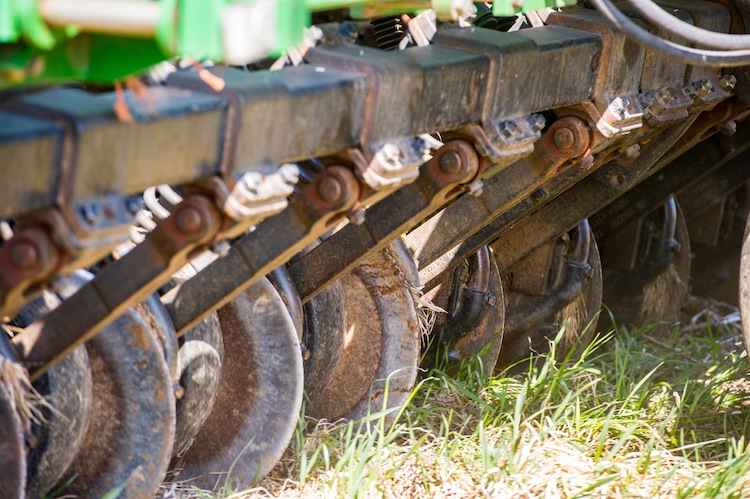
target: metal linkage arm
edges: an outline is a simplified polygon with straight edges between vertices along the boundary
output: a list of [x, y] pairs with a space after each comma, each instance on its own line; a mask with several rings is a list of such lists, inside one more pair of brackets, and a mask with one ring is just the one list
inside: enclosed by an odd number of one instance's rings
[[303, 303], [309, 300], [328, 285], [353, 268], [364, 259], [384, 247], [405, 231], [413, 227], [430, 214], [463, 191], [459, 184], [471, 181], [478, 172], [479, 160], [476, 152], [471, 144], [463, 140], [453, 140], [440, 147], [434, 158], [420, 167], [420, 175], [414, 183], [406, 185], [366, 211], [364, 224], [359, 225], [349, 224], [290, 266], [289, 270]]
[[350, 211], [359, 198], [360, 186], [351, 171], [342, 167], [333, 166], [323, 170], [313, 180], [281, 213], [264, 221], [253, 231], [237, 240], [225, 256], [215, 261], [192, 278], [164, 295], [162, 301], [169, 311], [179, 337], [209, 314], [222, 306], [277, 267], [283, 264], [337, 223]]
[[192, 194], [176, 207], [171, 216], [162, 222], [137, 246], [129, 253], [103, 270], [92, 280], [59, 307], [40, 320], [27, 327], [24, 332], [14, 337], [12, 342], [20, 360], [29, 371], [32, 379], [36, 379], [68, 353], [112, 322], [133, 305], [142, 301], [164, 283], [187, 262], [192, 251], [214, 240], [221, 229], [222, 216], [211, 200], [200, 194]]

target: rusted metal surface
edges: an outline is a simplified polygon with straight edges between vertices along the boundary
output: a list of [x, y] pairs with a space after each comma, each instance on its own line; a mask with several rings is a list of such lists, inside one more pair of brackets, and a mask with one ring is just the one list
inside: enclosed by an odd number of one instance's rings
[[[340, 167], [327, 167], [279, 214], [259, 224], [255, 230], [236, 241], [226, 255], [206, 267], [193, 278], [164, 295], [161, 300], [167, 307], [174, 323], [178, 336], [209, 314], [228, 302], [267, 273], [287, 261], [337, 223], [352, 209], [359, 197], [360, 187], [350, 170]], [[340, 197], [332, 202], [323, 201], [318, 194], [318, 184], [327, 178], [334, 178], [341, 188]]]
[[[83, 499], [98, 499], [120, 483], [128, 483], [119, 498], [128, 499], [141, 499], [154, 497], [166, 473], [174, 441], [175, 415], [175, 401], [170, 374], [158, 341], [145, 320], [132, 308], [86, 343], [92, 370], [93, 409], [90, 423], [80, 451], [59, 483], [63, 483], [73, 476], [78, 475], [65, 493], [76, 494]], [[60, 279], [59, 290], [65, 299], [93, 276], [80, 270], [75, 275]]]
[[598, 241], [604, 244], [613, 236], [644, 215], [654, 210], [667, 201], [670, 195], [677, 194], [679, 202], [685, 211], [687, 219], [701, 206], [705, 206], [721, 194], [721, 192], [738, 184], [747, 170], [745, 165], [750, 155], [746, 150], [750, 142], [750, 127], [740, 124], [735, 135], [728, 137], [718, 134], [712, 136], [678, 156], [656, 173], [647, 178], [613, 202], [601, 208], [591, 219], [592, 226]]
[[[33, 383], [33, 387], [44, 397], [51, 407], [40, 407], [44, 419], [39, 423], [32, 423], [28, 439], [29, 445], [26, 458], [27, 468], [26, 499], [39, 498], [50, 490], [66, 471], [81, 447], [89, 425], [92, 407], [92, 378], [88, 355], [85, 346], [80, 346]], [[24, 327], [43, 316], [60, 304], [59, 298], [51, 290], [45, 290], [39, 297], [25, 305], [11, 323], [19, 327]]]
[[[596, 170], [592, 174], [539, 209], [510, 227], [505, 223], [494, 223], [490, 224], [463, 243], [453, 258], [466, 254], [471, 248], [476, 248], [493, 240], [493, 245], [499, 270], [502, 274], [514, 264], [574, 227], [637, 183], [649, 169], [683, 133], [690, 123], [682, 122], [666, 132], [657, 140], [651, 141], [638, 158], [626, 161], [610, 162]], [[623, 179], [619, 185], [613, 186], [610, 180], [615, 177]]]
[[90, 338], [113, 321], [133, 305], [143, 300], [169, 279], [172, 274], [186, 263], [189, 255], [193, 250], [213, 240], [220, 229], [221, 216], [210, 200], [201, 195], [186, 196], [182, 203], [176, 207], [171, 216], [158, 224], [156, 229], [148, 235], [144, 241], [123, 257], [99, 273], [95, 279], [85, 285], [59, 307], [42, 319], [32, 324], [12, 340], [20, 358], [34, 379], [76, 347]]
[[335, 421], [342, 419], [350, 421], [357, 420], [372, 412], [387, 411], [386, 424], [390, 425], [398, 409], [402, 407], [411, 392], [416, 376], [419, 357], [419, 328], [411, 292], [393, 259], [385, 249], [369, 257], [342, 281], [347, 295], [347, 336], [341, 361], [331, 382], [309, 412], [315, 417]]
[[[428, 282], [444, 271], [453, 267], [492, 239], [498, 231], [495, 227], [510, 226], [524, 215], [534, 211], [544, 204], [549, 202], [575, 182], [590, 173], [590, 169], [582, 165], [572, 165], [545, 181], [531, 162], [525, 159], [514, 163], [485, 181], [482, 193], [478, 196], [463, 196], [409, 233], [406, 237], [406, 243], [418, 261], [422, 283]], [[462, 242], [481, 232], [491, 235], [480, 245], [472, 245], [474, 251], [464, 250]], [[460, 249], [462, 257], [456, 258], [456, 252]]]
[[26, 466], [24, 432], [21, 422], [9, 397], [9, 393], [4, 385], [0, 383], [0, 434], [0, 481], [0, 499], [25, 499]]
[[[355, 267], [363, 259], [377, 252], [463, 190], [460, 184], [471, 181], [478, 171], [479, 161], [476, 153], [470, 143], [462, 140], [454, 140], [448, 142], [437, 151], [434, 157], [420, 168], [420, 176], [415, 182], [400, 189], [366, 211], [364, 224], [349, 224], [289, 267], [290, 272], [303, 302], [307, 301], [324, 287]], [[459, 159], [460, 168], [446, 171], [439, 165], [443, 155], [454, 155]]]
[[[589, 151], [589, 146], [591, 131], [587, 123], [576, 117], [569, 116], [556, 120], [542, 136], [535, 146], [534, 152], [529, 156], [529, 160], [538, 170], [539, 174], [543, 177], [559, 168], [567, 161], [581, 157]], [[593, 162], [593, 158], [589, 158], [589, 162]]]
[[303, 397], [303, 369], [299, 343], [294, 326], [281, 298], [268, 280], [262, 278], [218, 311], [223, 332], [224, 350], [224, 370], [215, 405], [208, 419], [189, 448], [173, 464], [182, 469], [176, 480], [195, 479], [194, 483], [208, 488], [223, 485], [229, 477], [233, 487], [239, 489], [247, 488], [268, 473], [284, 452], [294, 432]]

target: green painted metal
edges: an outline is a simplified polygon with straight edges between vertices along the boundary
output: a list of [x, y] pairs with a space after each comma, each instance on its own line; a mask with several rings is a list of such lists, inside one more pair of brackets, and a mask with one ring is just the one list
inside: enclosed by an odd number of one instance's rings
[[576, 4], [578, 0], [494, 0], [492, 9], [495, 16], [509, 16], [523, 12], [534, 11], [549, 7], [558, 8]]
[[[236, 1], [247, 4], [269, 0], [153, 0], [159, 4], [159, 17], [153, 38], [134, 37], [86, 33], [76, 26], [52, 29], [45, 24], [39, 13], [37, 0], [0, 0], [0, 90], [18, 85], [45, 84], [74, 80], [102, 83], [116, 81], [137, 73], [163, 60], [177, 56], [201, 60], [221, 61], [223, 57], [223, 34], [222, 15], [227, 4]], [[350, 8], [354, 17], [363, 12], [377, 12], [382, 15], [403, 12], [407, 4], [411, 13], [422, 2], [411, 0], [404, 1], [340, 0], [272, 0], [277, 25], [268, 28], [275, 34], [276, 44], [267, 56], [276, 55], [301, 41], [304, 28], [309, 25], [311, 12], [346, 7]], [[577, 0], [495, 0], [492, 11], [495, 16], [508, 16], [523, 11], [562, 6], [573, 3]], [[452, 0], [431, 0], [433, 8], [443, 13], [452, 11]], [[424, 8], [431, 7], [430, 0], [424, 0]]]

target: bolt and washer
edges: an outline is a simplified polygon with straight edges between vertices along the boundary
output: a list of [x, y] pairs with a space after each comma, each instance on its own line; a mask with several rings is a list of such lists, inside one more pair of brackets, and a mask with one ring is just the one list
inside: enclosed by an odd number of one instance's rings
[[19, 270], [31, 270], [38, 266], [39, 262], [39, 252], [37, 247], [32, 241], [24, 240], [23, 239], [12, 245], [10, 252], [10, 260], [12, 265]]
[[331, 177], [326, 177], [319, 182], [317, 188], [318, 194], [323, 201], [329, 203], [335, 202], [341, 195], [341, 186], [335, 178]]
[[196, 233], [202, 226], [202, 217], [199, 211], [195, 208], [191, 206], [184, 206], [176, 213], [176, 226], [182, 233], [191, 234]]
[[555, 144], [558, 148], [563, 150], [568, 149], [572, 147], [575, 141], [575, 136], [572, 130], [566, 127], [562, 127], [555, 131], [553, 136], [553, 140]]
[[456, 152], [452, 151], [448, 151], [442, 154], [439, 162], [441, 170], [445, 173], [449, 175], [453, 175], [457, 173], [460, 169], [461, 165], [461, 158]]

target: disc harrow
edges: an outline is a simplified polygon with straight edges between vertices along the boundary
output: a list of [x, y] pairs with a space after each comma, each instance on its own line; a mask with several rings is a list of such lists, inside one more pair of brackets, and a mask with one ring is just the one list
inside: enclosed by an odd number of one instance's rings
[[[739, 260], [740, 303], [748, 339], [750, 253], [746, 228], [742, 257], [737, 256], [747, 207], [750, 83], [742, 68], [695, 65], [634, 43], [597, 11], [579, 4], [506, 18], [498, 14], [513, 7], [497, 1], [474, 18], [466, 5], [448, 22], [445, 12], [380, 12], [374, 7], [316, 14], [322, 21], [277, 59], [233, 63], [244, 38], [219, 50], [230, 63], [190, 57], [183, 43], [169, 45], [183, 57], [178, 68], [163, 64], [121, 86], [120, 72], [111, 80], [5, 89], [0, 94], [0, 310], [5, 332], [0, 335], [0, 499], [36, 499], [63, 486], [64, 493], [94, 499], [125, 483], [121, 498], [151, 498], [165, 479], [211, 488], [230, 482], [235, 490], [256, 485], [277, 464], [304, 416], [333, 423], [356, 422], [376, 413], [390, 426], [408, 400], [420, 368], [455, 373], [475, 361], [485, 376], [528, 369], [530, 357], [547, 354], [553, 341], [557, 362], [577, 356], [610, 321], [600, 316], [602, 300], [620, 324], [643, 326], [675, 314], [689, 287], [715, 289], [717, 270]], [[750, 24], [730, 3], [693, 0], [679, 9], [695, 25], [727, 34]], [[653, 33], [673, 36], [626, 9]], [[691, 246], [700, 265], [691, 278]], [[26, 83], [54, 76], [51, 69]]]

